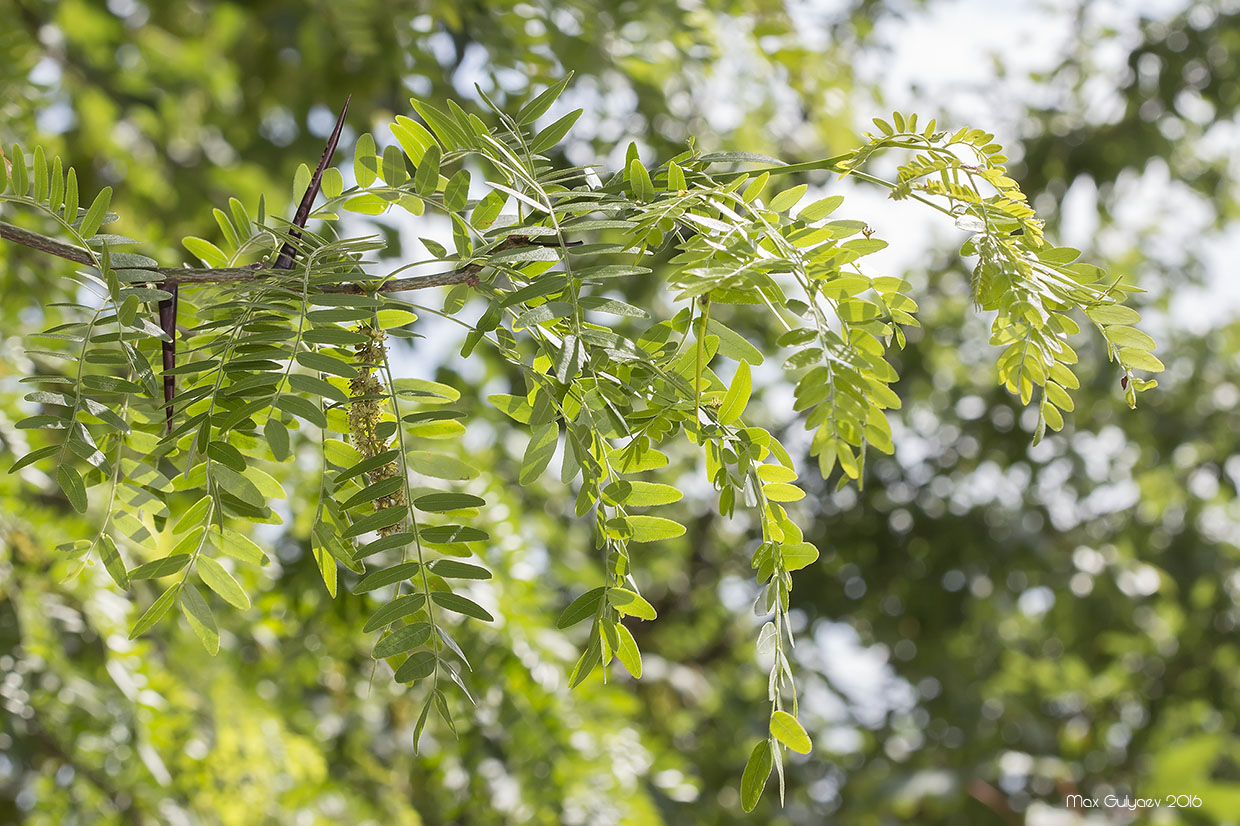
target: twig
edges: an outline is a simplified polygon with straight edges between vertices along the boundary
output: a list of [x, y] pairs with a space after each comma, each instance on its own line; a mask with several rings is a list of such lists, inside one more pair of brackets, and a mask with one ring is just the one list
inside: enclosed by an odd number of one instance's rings
[[[139, 269], [159, 274], [160, 279], [152, 279], [152, 283], [160, 281], [169, 285], [254, 282], [266, 280], [274, 271], [242, 267], [198, 269], [177, 267], [144, 267]], [[86, 265], [94, 265], [90, 255], [83, 249], [31, 231], [0, 221], [0, 237], [35, 250]], [[471, 265], [459, 269], [393, 280], [381, 283], [374, 288], [378, 292], [402, 292], [465, 283], [476, 277], [482, 268], [477, 265]], [[366, 293], [368, 289], [360, 284], [344, 283], [325, 288], [325, 292]]]
[[1017, 824], [1021, 823], [1021, 816], [1012, 809], [1005, 796], [996, 788], [980, 778], [974, 778], [969, 784], [967, 790], [968, 795], [988, 808], [1008, 823]]

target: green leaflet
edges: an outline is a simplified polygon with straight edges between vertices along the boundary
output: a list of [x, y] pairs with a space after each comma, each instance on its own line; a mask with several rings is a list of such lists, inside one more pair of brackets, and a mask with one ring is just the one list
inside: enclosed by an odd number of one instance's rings
[[770, 723], [770, 734], [793, 751], [804, 754], [809, 753], [812, 747], [811, 741], [804, 728], [796, 718], [784, 711], [778, 710], [773, 713]]
[[381, 173], [385, 182], [394, 187], [399, 187], [407, 181], [409, 176], [401, 149], [393, 145], [389, 145], [384, 149], [381, 161]]
[[762, 740], [752, 751], [744, 770], [741, 782], [741, 800], [743, 809], [747, 812], [751, 812], [755, 807], [764, 789], [772, 767], [772, 754], [769, 740]]
[[414, 506], [420, 510], [431, 512], [447, 512], [477, 508], [485, 505], [485, 500], [475, 495], [455, 493], [436, 493], [426, 495], [414, 500]]
[[432, 628], [428, 622], [420, 622], [398, 628], [389, 635], [382, 638], [375, 646], [372, 656], [376, 659], [382, 659], [412, 650], [424, 644], [431, 638]]
[[398, 116], [389, 128], [412, 164], [416, 167], [421, 163], [424, 154], [430, 147], [435, 145], [435, 140], [422, 125], [411, 119], [404, 116]]
[[215, 545], [224, 553], [236, 559], [250, 564], [265, 565], [270, 561], [262, 548], [246, 536], [233, 529], [224, 529], [222, 533], [213, 533], [211, 537]]
[[206, 265], [210, 267], [222, 267], [227, 266], [228, 257], [223, 251], [207, 240], [192, 236], [188, 236], [182, 239], [182, 243], [188, 251], [197, 257]]
[[668, 163], [667, 178], [667, 190], [671, 192], [679, 192], [687, 189], [687, 181], [683, 171], [680, 166], [673, 161]]
[[152, 604], [135, 623], [130, 632], [129, 639], [133, 640], [140, 636], [148, 630], [166, 614], [178, 597], [182, 584], [179, 582], [175, 583], [158, 598]]
[[450, 559], [440, 559], [431, 563], [429, 567], [436, 575], [446, 578], [451, 578], [481, 580], [486, 580], [492, 577], [491, 572], [482, 567]]
[[221, 489], [250, 505], [256, 508], [262, 508], [266, 506], [266, 499], [255, 484], [247, 477], [225, 465], [217, 465], [210, 470]]
[[394, 677], [398, 683], [412, 683], [430, 676], [436, 668], [436, 658], [434, 653], [429, 651], [422, 651], [412, 654], [396, 671]]
[[350, 364], [332, 356], [317, 352], [309, 351], [303, 351], [296, 354], [296, 361], [307, 368], [347, 378], [352, 378], [358, 375], [357, 369]]
[[649, 175], [639, 159], [633, 159], [628, 168], [629, 174], [629, 180], [634, 196], [641, 201], [649, 201], [653, 199], [655, 191]]
[[608, 501], [630, 507], [643, 507], [675, 503], [681, 499], [683, 495], [679, 489], [667, 484], [639, 481], [620, 480], [611, 484], [602, 492]]
[[763, 486], [763, 493], [769, 501], [782, 503], [800, 501], [806, 495], [801, 488], [791, 484], [779, 482], [769, 483]]
[[325, 587], [330, 597], [335, 598], [338, 591], [337, 555], [332, 552], [332, 543], [340, 543], [332, 536], [325, 544], [321, 532], [316, 530], [312, 534], [312, 553]]
[[202, 643], [205, 649], [213, 656], [219, 652], [219, 634], [214, 616], [209, 605], [198, 589], [192, 584], [181, 589], [179, 593], [181, 609], [189, 624]]
[[718, 337], [718, 354], [737, 361], [746, 361], [750, 364], [761, 364], [764, 360], [764, 354], [742, 336], [712, 317], [708, 320], [707, 327], [708, 334]]
[[625, 588], [612, 588], [607, 590], [606, 595], [608, 603], [621, 613], [641, 619], [652, 620], [656, 618], [656, 612], [652, 605], [637, 593]]
[[486, 541], [491, 537], [486, 532], [473, 527], [457, 525], [434, 526], [422, 527], [419, 532], [421, 539], [427, 542], [436, 543], [471, 542]]
[[718, 417], [720, 424], [731, 424], [739, 419], [748, 403], [752, 387], [749, 364], [743, 360], [738, 367], [732, 383], [724, 397], [719, 409]]
[[104, 187], [98, 194], [81, 220], [79, 227], [79, 233], [84, 238], [90, 238], [96, 234], [106, 215], [112, 193], [112, 187]]
[[601, 661], [601, 653], [598, 635], [592, 635], [590, 644], [575, 665], [569, 676], [569, 683], [571, 689], [582, 683], [595, 669]]
[[405, 487], [406, 481], [398, 476], [393, 476], [373, 483], [366, 486], [341, 504], [342, 509], [347, 510], [368, 504], [382, 498], [391, 496]]
[[250, 607], [249, 597], [229, 572], [218, 562], [211, 557], [199, 556], [195, 564], [195, 568], [200, 578], [205, 585], [235, 607], [244, 610]]
[[684, 526], [670, 519], [645, 515], [614, 518], [608, 522], [608, 530], [613, 536], [635, 542], [655, 542], [679, 537], [685, 533]]
[[419, 195], [426, 196], [433, 194], [438, 186], [441, 154], [438, 145], [431, 145], [426, 149], [418, 163], [414, 178], [414, 189]]
[[384, 451], [372, 457], [357, 462], [359, 454], [354, 448], [341, 442], [336, 443], [337, 447], [333, 450], [332, 441], [328, 442], [327, 458], [333, 463], [343, 467], [347, 465], [348, 469], [338, 474], [335, 480], [337, 486], [348, 480], [377, 469], [398, 459], [400, 452], [395, 449]]
[[71, 466], [62, 464], [57, 467], [56, 474], [56, 479], [60, 488], [65, 494], [73, 508], [80, 513], [85, 513], [87, 506], [86, 488], [81, 475]]
[[129, 580], [124, 563], [120, 556], [116, 545], [110, 535], [102, 534], [99, 539], [101, 559], [106, 570], [118, 587], [128, 590], [129, 586]]
[[314, 376], [296, 373], [289, 376], [289, 384], [291, 388], [299, 392], [320, 396], [330, 401], [343, 403], [348, 402], [349, 396], [345, 391], [327, 381]]
[[784, 568], [789, 571], [795, 571], [806, 567], [818, 560], [819, 554], [817, 549], [812, 543], [802, 542], [792, 545], [783, 545], [780, 551]]
[[604, 313], [617, 316], [639, 318], [649, 318], [651, 314], [647, 311], [621, 301], [600, 296], [585, 296], [579, 299], [579, 306], [586, 310]]
[[264, 424], [264, 436], [272, 452], [274, 458], [278, 461], [283, 461], [290, 456], [290, 439], [288, 429], [276, 418], [272, 417]]
[[465, 481], [477, 478], [479, 471], [467, 463], [453, 456], [425, 451], [411, 451], [405, 455], [409, 465], [413, 470], [426, 476], [441, 479]]
[[364, 577], [355, 587], [353, 593], [358, 594], [364, 593], [409, 579], [416, 575], [421, 566], [416, 562], [406, 562], [381, 570], [372, 572]]
[[399, 597], [385, 605], [373, 614], [363, 628], [364, 633], [368, 633], [390, 624], [406, 616], [413, 614], [422, 608], [426, 601], [425, 594], [416, 593]]
[[549, 464], [557, 446], [559, 434], [559, 428], [557, 424], [551, 423], [538, 427], [531, 436], [525, 452], [521, 467], [519, 480], [522, 485], [529, 485], [538, 479]]
[[548, 110], [564, 91], [572, 77], [572, 72], [565, 75], [562, 79], [549, 86], [522, 107], [515, 115], [516, 122], [523, 125], [534, 121]]
[[506, 394], [494, 394], [486, 398], [494, 407], [521, 424], [529, 424], [532, 408], [524, 397]]
[[566, 317], [572, 314], [573, 308], [569, 302], [551, 302], [524, 312], [513, 321], [513, 329], [522, 329]]
[[826, 217], [836, 210], [844, 201], [844, 197], [837, 195], [821, 199], [801, 209], [797, 215], [798, 220], [809, 222], [816, 222]]
[[538, 134], [530, 147], [530, 151], [536, 154], [544, 152], [555, 146], [565, 137], [584, 110], [578, 109], [563, 116]]
[[361, 546], [353, 553], [353, 561], [361, 560], [368, 557], [386, 550], [390, 550], [405, 547], [414, 541], [417, 535], [404, 531], [398, 531], [379, 538]]
[[366, 533], [383, 529], [399, 524], [407, 517], [408, 512], [406, 506], [400, 505], [386, 508], [358, 519], [342, 533], [342, 538], [347, 539], [359, 536]]
[[666, 466], [669, 462], [667, 455], [656, 449], [648, 447], [643, 448], [638, 442], [630, 446], [609, 453], [609, 461], [618, 473], [636, 473], [659, 469]]
[[460, 400], [460, 392], [450, 386], [437, 382], [421, 379], [404, 378], [394, 380], [393, 388], [399, 396], [417, 400], [423, 404], [440, 404]]
[[618, 645], [615, 650], [615, 654], [627, 671], [636, 679], [640, 679], [642, 674], [642, 664], [640, 651], [632, 634], [623, 624], [617, 623], [616, 628], [618, 635]]
[[311, 402], [300, 397], [285, 394], [280, 396], [276, 407], [292, 415], [303, 419], [319, 427], [327, 427], [327, 418], [319, 407]]
[[768, 208], [776, 212], [785, 212], [798, 203], [808, 189], [807, 185], [804, 184], [785, 190], [773, 197], [768, 204]]
[[45, 154], [41, 146], [36, 146], [34, 157], [34, 187], [33, 196], [37, 202], [44, 202], [48, 196], [48, 172]]
[[1140, 313], [1126, 306], [1118, 304], [1104, 304], [1087, 308], [1085, 312], [1090, 319], [1100, 324], [1112, 324], [1129, 325], [1140, 321]]
[[558, 628], [562, 629], [570, 627], [587, 618], [594, 615], [606, 591], [604, 587], [597, 587], [586, 592], [575, 599], [561, 614], [556, 624]]
[[431, 595], [432, 601], [437, 605], [451, 611], [488, 622], [494, 621], [494, 617], [487, 611], [476, 603], [463, 596], [449, 592], [434, 591]]
[[234, 471], [239, 473], [244, 471], [247, 465], [244, 457], [239, 450], [225, 442], [219, 441], [213, 441], [208, 444], [207, 455]]
[[[130, 580], [154, 579], [172, 575], [183, 569], [189, 563], [191, 556], [188, 552], [170, 555], [138, 566], [131, 570], [128, 575]], [[193, 543], [197, 542], [196, 536]]]

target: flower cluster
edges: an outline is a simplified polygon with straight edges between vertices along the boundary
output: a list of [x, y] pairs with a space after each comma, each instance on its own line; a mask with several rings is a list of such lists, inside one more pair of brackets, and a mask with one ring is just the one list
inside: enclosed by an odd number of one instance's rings
[[[382, 329], [370, 324], [360, 324], [356, 331], [366, 336], [366, 340], [355, 346], [357, 376], [350, 381], [351, 402], [348, 418], [354, 445], [368, 459], [390, 450], [390, 439], [380, 434], [384, 417], [383, 404], [387, 397], [386, 387], [375, 375], [376, 369], [384, 363], [386, 358], [386, 335]], [[366, 473], [369, 483], [374, 484], [399, 474], [399, 463], [391, 462]], [[404, 505], [406, 501], [405, 490], [400, 486], [396, 491], [375, 500], [375, 510]], [[378, 531], [383, 537], [403, 530], [403, 522]]]

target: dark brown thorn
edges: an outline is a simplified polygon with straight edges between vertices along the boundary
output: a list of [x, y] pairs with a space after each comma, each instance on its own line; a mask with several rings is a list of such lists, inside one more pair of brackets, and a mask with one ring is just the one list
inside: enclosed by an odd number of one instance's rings
[[[300, 229], [304, 228], [319, 190], [323, 173], [330, 163], [335, 151], [343, 128], [351, 97], [351, 94], [346, 100], [308, 187], [301, 200], [289, 231], [290, 237], [301, 238]], [[283, 245], [272, 269], [291, 269], [296, 252], [291, 240]]]
[[164, 333], [168, 336], [169, 340], [161, 342], [162, 360], [164, 373], [163, 378], [163, 390], [166, 407], [166, 426], [169, 433], [172, 431], [174, 410], [171, 402], [175, 394], [175, 376], [167, 372], [175, 368], [176, 354], [176, 331], [178, 288], [176, 284], [164, 283], [161, 288], [172, 294], [170, 298], [161, 300], [158, 305], [159, 324]]

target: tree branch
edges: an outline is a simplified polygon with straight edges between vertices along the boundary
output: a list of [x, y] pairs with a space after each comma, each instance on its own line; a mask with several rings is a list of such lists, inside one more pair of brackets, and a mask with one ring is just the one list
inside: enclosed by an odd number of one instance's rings
[[[167, 285], [256, 282], [266, 280], [274, 271], [243, 267], [198, 269], [178, 267], [143, 267], [162, 276], [162, 283]], [[55, 239], [0, 221], [0, 238], [52, 255], [81, 264], [93, 266], [94, 262], [89, 252], [79, 247], [63, 243]], [[460, 269], [387, 281], [376, 286], [374, 290], [385, 293], [409, 291], [465, 283], [476, 277], [481, 269], [479, 265], [471, 265]], [[344, 283], [326, 288], [326, 292], [364, 293], [369, 291], [361, 284]]]

